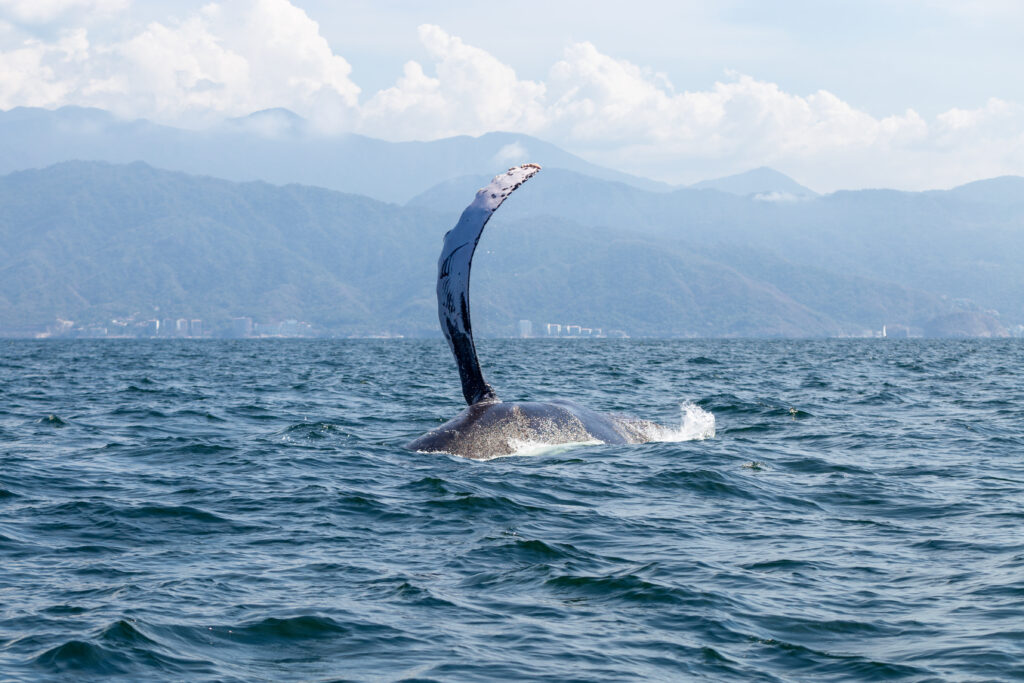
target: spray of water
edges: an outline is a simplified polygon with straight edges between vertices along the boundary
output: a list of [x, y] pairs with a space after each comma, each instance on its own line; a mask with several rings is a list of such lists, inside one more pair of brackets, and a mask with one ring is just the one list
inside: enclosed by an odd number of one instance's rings
[[683, 402], [681, 406], [681, 419], [679, 428], [673, 428], [654, 425], [655, 429], [652, 430], [650, 441], [667, 442], [678, 442], [696, 440], [703, 440], [715, 437], [716, 420], [713, 414], [690, 402]]

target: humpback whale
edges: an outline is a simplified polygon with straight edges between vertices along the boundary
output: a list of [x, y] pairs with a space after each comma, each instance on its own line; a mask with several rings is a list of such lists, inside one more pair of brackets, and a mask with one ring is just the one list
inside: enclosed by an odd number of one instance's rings
[[567, 400], [540, 402], [502, 402], [483, 377], [472, 334], [469, 300], [470, 269], [474, 252], [487, 222], [508, 196], [541, 169], [537, 164], [524, 164], [496, 176], [489, 185], [478, 191], [472, 203], [465, 208], [456, 226], [446, 233], [438, 263], [437, 294], [439, 322], [444, 335], [455, 358], [468, 407], [454, 418], [406, 445], [408, 449], [423, 452], [441, 452], [476, 459], [486, 459], [514, 453], [521, 444], [539, 443], [551, 445], [584, 442], [600, 442], [613, 444], [646, 442], [667, 431], [656, 423], [626, 417], [601, 414]]

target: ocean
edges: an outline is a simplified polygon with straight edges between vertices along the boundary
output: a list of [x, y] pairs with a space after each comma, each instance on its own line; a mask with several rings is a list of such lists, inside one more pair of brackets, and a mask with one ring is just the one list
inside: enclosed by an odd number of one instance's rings
[[443, 340], [0, 341], [0, 680], [380, 681], [859, 680], [1024, 680], [1024, 349], [1021, 340], [959, 341], [874, 339], [805, 341], [477, 340], [486, 377], [505, 400], [571, 399], [591, 408], [654, 420], [668, 427], [664, 441], [635, 445], [529, 446], [519, 455], [483, 461], [405, 451], [401, 445], [457, 414], [463, 407], [455, 366]]

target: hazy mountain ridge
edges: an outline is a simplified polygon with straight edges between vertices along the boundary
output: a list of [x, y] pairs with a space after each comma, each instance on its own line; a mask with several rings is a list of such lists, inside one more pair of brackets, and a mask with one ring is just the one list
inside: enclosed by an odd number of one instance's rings
[[157, 124], [144, 120], [125, 121], [103, 110], [75, 107], [55, 109], [17, 108], [0, 113], [0, 174], [72, 160], [95, 160], [119, 163], [142, 161], [160, 168], [239, 181], [262, 180], [279, 184], [297, 183], [365, 195], [382, 201], [403, 202], [440, 181], [484, 169], [493, 170], [528, 161], [584, 173], [593, 177], [623, 182], [652, 191], [670, 191], [670, 185], [594, 165], [551, 144], [527, 135], [495, 132], [476, 137], [462, 136], [426, 142], [388, 142], [354, 134], [322, 134], [311, 128], [308, 122], [286, 109], [264, 110], [202, 130], [187, 130]]
[[762, 200], [774, 201], [790, 199], [798, 199], [818, 196], [818, 193], [798, 183], [784, 174], [767, 167], [760, 167], [743, 173], [703, 181], [690, 185], [688, 189], [712, 189], [742, 196], [759, 195]]
[[[729, 252], [753, 249], [805, 268], [819, 268], [836, 276], [865, 278], [951, 299], [971, 299], [983, 308], [996, 309], [1015, 325], [1024, 319], [1024, 302], [1017, 293], [1024, 290], [1024, 203], [1019, 202], [1016, 188], [1024, 179], [1000, 178], [946, 191], [906, 192], [887, 190], [845, 191], [791, 202], [761, 201], [755, 196], [738, 196], [711, 189], [698, 190], [686, 188], [667, 193], [650, 193], [618, 183], [609, 183], [557, 168], [538, 182], [521, 189], [522, 200], [504, 210], [508, 218], [525, 221], [542, 216], [553, 216], [589, 225], [633, 231], [661, 240], [681, 240], [693, 248], [718, 247], [718, 258], [730, 263]], [[458, 196], [466, 196], [477, 177], [445, 182], [411, 200], [409, 204], [445, 212], [449, 220], [457, 216]]]
[[[280, 188], [261, 183], [239, 183], [160, 171], [142, 164], [120, 166], [89, 162], [69, 162], [48, 169], [11, 174], [0, 183], [0, 204], [7, 209], [0, 222], [10, 254], [0, 274], [0, 290], [8, 309], [0, 314], [25, 324], [36, 324], [55, 315], [99, 320], [111, 315], [196, 316], [214, 320], [258, 311], [264, 317], [286, 318], [298, 312], [329, 325], [358, 326], [370, 316], [359, 290], [335, 274], [342, 267], [363, 287], [373, 283], [386, 263], [333, 238], [333, 224], [372, 225], [379, 249], [416, 233], [408, 227], [409, 216], [396, 207], [357, 196], [298, 186]], [[432, 268], [423, 268], [425, 278]]]
[[[158, 170], [146, 165], [69, 162], [38, 171], [19, 172], [0, 178], [0, 325], [8, 330], [40, 329], [58, 318], [103, 321], [113, 316], [202, 317], [215, 332], [235, 316], [249, 315], [261, 320], [301, 319], [337, 334], [437, 334], [434, 294], [436, 259], [442, 236], [471, 195], [460, 192], [456, 207], [396, 206], [364, 197], [305, 186], [241, 183]], [[799, 263], [766, 246], [738, 247], [730, 240], [793, 219], [793, 208], [703, 189], [654, 194], [553, 169], [524, 186], [495, 217], [481, 244], [474, 271], [474, 321], [480, 334], [513, 334], [518, 318], [621, 329], [635, 335], [700, 336], [834, 336], [895, 323], [915, 326], [971, 306], [889, 280]], [[568, 183], [576, 194], [588, 188], [593, 195], [564, 197]], [[615, 218], [625, 212], [633, 217], [622, 227]], [[594, 211], [580, 212], [581, 201]]]
[[[57, 317], [94, 320], [130, 314], [200, 316], [221, 323], [238, 314], [265, 319], [303, 318], [338, 333], [434, 334], [433, 269], [440, 238], [497, 168], [528, 160], [541, 162], [546, 171], [509, 201], [485, 236], [473, 286], [478, 331], [510, 335], [517, 318], [625, 329], [634, 334], [818, 336], [858, 333], [887, 324], [922, 330], [998, 329], [999, 322], [984, 310], [997, 308], [1006, 324], [1024, 322], [1024, 302], [1016, 295], [1024, 285], [1024, 178], [1004, 177], [921, 193], [880, 190], [844, 191], [821, 196], [773, 169], [763, 168], [678, 188], [602, 168], [529, 136], [499, 133], [426, 142], [390, 143], [355, 135], [321, 136], [302, 118], [284, 109], [261, 111], [198, 132], [121, 119], [101, 110], [69, 107], [53, 111], [21, 108], [0, 113], [0, 172], [75, 157], [116, 161], [147, 160], [157, 165], [225, 178], [276, 181], [241, 183], [157, 170], [148, 164], [63, 163], [42, 170], [11, 174], [0, 181], [0, 327], [34, 330]], [[992, 318], [981, 322], [954, 316], [964, 311]], [[313, 186], [344, 187], [354, 195]]]

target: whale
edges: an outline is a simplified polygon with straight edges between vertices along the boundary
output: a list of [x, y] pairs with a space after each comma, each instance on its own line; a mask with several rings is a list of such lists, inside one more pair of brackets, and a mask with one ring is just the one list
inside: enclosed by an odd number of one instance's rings
[[487, 222], [508, 196], [541, 170], [540, 165], [528, 163], [499, 174], [485, 187], [479, 190], [461, 215], [457, 224], [445, 234], [438, 266], [436, 289], [440, 327], [456, 362], [467, 407], [452, 419], [405, 445], [406, 449], [427, 453], [444, 453], [480, 460], [514, 454], [529, 445], [557, 446], [562, 444], [585, 443], [628, 444], [648, 442], [667, 430], [656, 423], [625, 416], [603, 414], [567, 400], [502, 402], [483, 376], [472, 333], [469, 292], [472, 259]]

